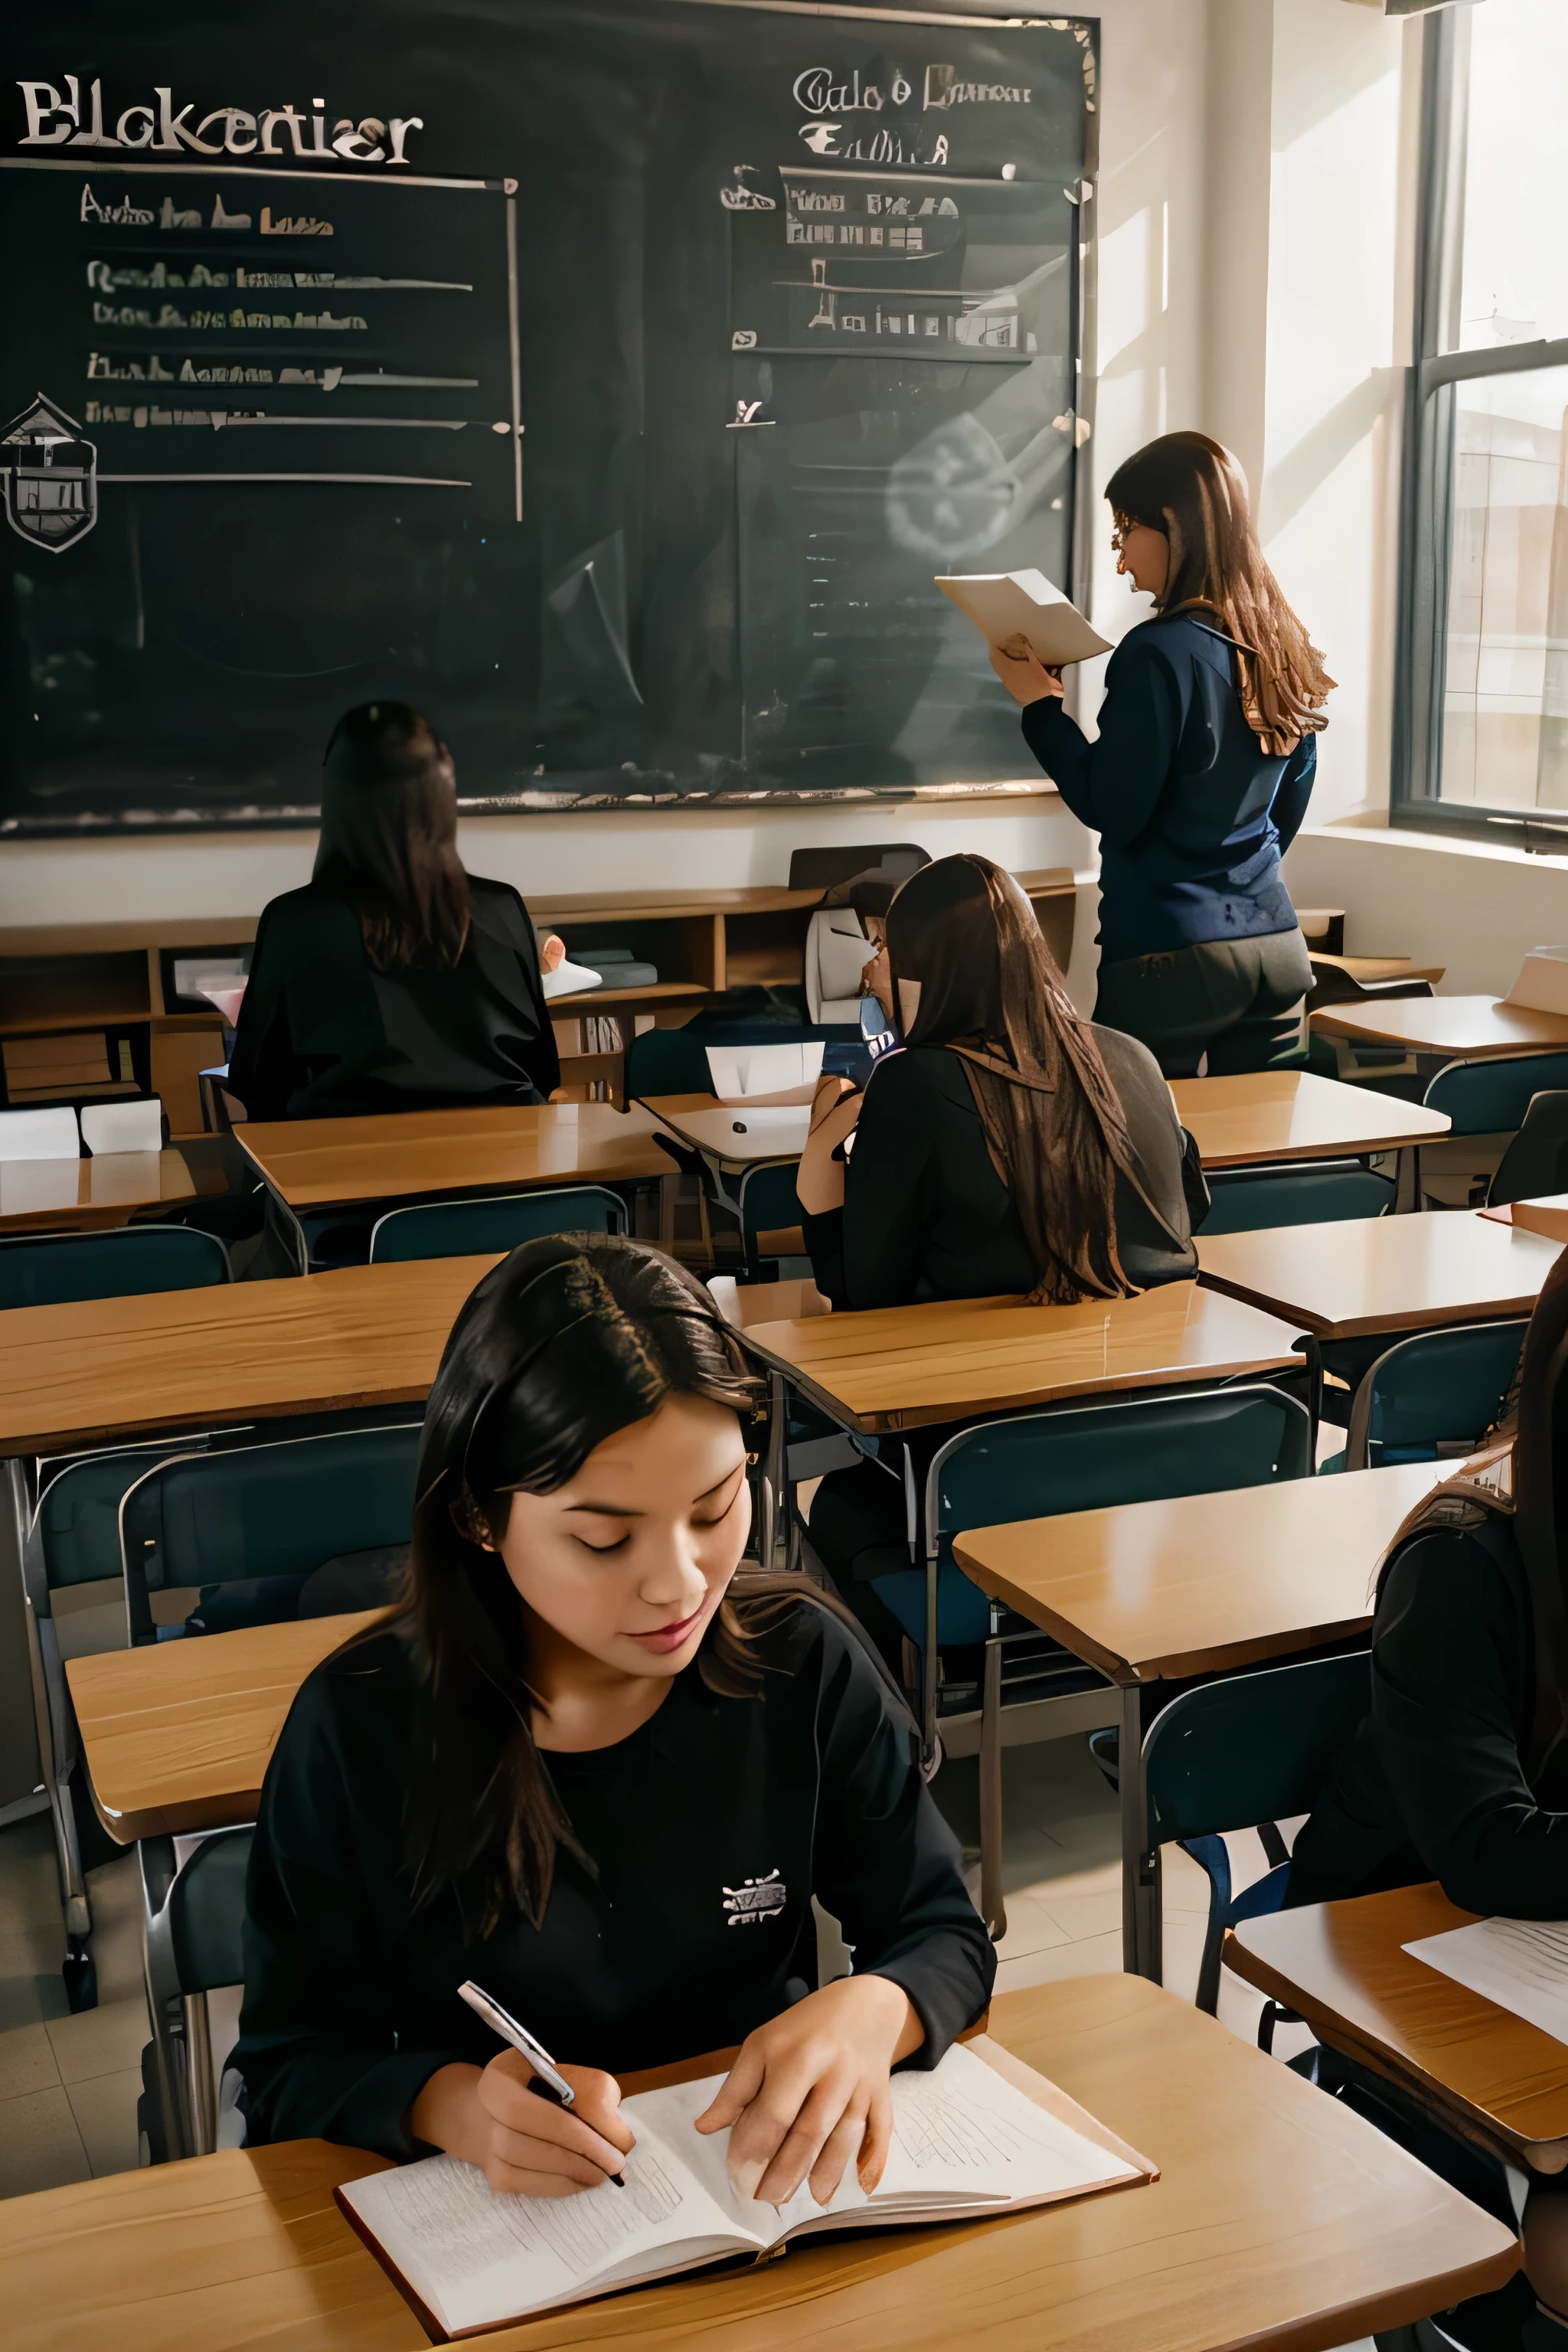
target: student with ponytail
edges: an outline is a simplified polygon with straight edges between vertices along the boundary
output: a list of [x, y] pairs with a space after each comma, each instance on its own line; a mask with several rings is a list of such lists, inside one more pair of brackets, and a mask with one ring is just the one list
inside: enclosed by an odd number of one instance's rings
[[1025, 739], [1074, 814], [1101, 836], [1101, 956], [1095, 1020], [1143, 1040], [1170, 1077], [1195, 1075], [1205, 1054], [1210, 1075], [1256, 1070], [1301, 1058], [1302, 1001], [1311, 983], [1310, 961], [1279, 865], [1305, 816], [1331, 679], [1262, 555], [1250, 517], [1246, 479], [1235, 457], [1204, 434], [1178, 431], [1151, 442], [1117, 469], [1108, 485], [1119, 571], [1154, 600], [1155, 614], [1126, 634], [1109, 662], [1097, 742], [1090, 744], [1063, 708], [1061, 678], [1029, 655], [994, 651], [993, 667], [1022, 709]]
[[[961, 1877], [959, 1849], [922, 1782], [913, 1723], [857, 1628], [803, 1580], [737, 1576], [751, 1522], [747, 1464], [765, 1392], [700, 1283], [657, 1250], [593, 1234], [527, 1243], [483, 1278], [458, 1316], [429, 1400], [420, 1457], [408, 1591], [395, 1616], [312, 1673], [297, 1697], [267, 1773], [248, 1878], [240, 2066], [251, 2142], [319, 2136], [405, 2158], [440, 2148], [481, 2168], [495, 2189], [563, 2196], [604, 2181], [632, 2147], [613, 2075], [741, 2044], [737, 2062], [698, 2129], [732, 2128], [730, 2169], [773, 2203], [805, 2181], [825, 2203], [850, 2164], [871, 2188], [889, 2146], [891, 2066], [931, 2067], [989, 1998], [995, 1961]], [[577, 2095], [570, 2112], [552, 2103], [458, 1996], [474, 1978], [553, 2053]], [[854, 1947], [854, 1973], [818, 1989], [814, 1895]]]

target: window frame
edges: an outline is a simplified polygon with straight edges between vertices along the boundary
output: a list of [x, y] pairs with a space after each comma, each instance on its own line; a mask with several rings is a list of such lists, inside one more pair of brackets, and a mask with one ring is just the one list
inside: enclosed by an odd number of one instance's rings
[[1389, 814], [1392, 825], [1556, 854], [1568, 850], [1568, 813], [1514, 810], [1441, 800], [1441, 755], [1451, 562], [1455, 387], [1461, 383], [1568, 366], [1568, 336], [1472, 352], [1456, 349], [1460, 313], [1471, 18], [1468, 9], [1446, 6], [1426, 16], [1422, 26], [1416, 236], [1412, 362], [1407, 371], [1398, 533], [1398, 598]]

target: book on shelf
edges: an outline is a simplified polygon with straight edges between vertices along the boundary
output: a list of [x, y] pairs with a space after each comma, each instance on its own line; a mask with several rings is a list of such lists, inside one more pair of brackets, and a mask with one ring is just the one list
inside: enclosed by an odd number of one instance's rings
[[462, 2336], [539, 2312], [737, 2258], [763, 2259], [799, 2239], [827, 2231], [976, 2219], [1147, 2182], [1158, 2170], [1057, 2088], [984, 2034], [949, 2050], [933, 2071], [897, 2073], [892, 2081], [894, 2137], [881, 2183], [868, 2197], [851, 2168], [826, 2207], [818, 2207], [805, 2186], [778, 2210], [742, 2196], [727, 2172], [727, 2133], [704, 2137], [692, 2126], [721, 2085], [719, 2074], [641, 2093], [626, 2099], [621, 2112], [637, 2136], [621, 2189], [610, 2183], [554, 2200], [494, 2193], [479, 2171], [446, 2156], [377, 2173], [337, 2189], [337, 2200], [438, 2340]]

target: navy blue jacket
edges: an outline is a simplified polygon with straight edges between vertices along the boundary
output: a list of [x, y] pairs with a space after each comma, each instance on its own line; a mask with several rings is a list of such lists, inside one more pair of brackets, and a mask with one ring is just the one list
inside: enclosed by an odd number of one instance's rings
[[1316, 738], [1309, 733], [1287, 759], [1267, 755], [1243, 713], [1229, 641], [1195, 619], [1156, 617], [1131, 629], [1109, 660], [1098, 742], [1090, 744], [1057, 697], [1040, 698], [1022, 712], [1024, 738], [1075, 815], [1101, 835], [1100, 954], [1110, 963], [1207, 941], [1259, 936], [1292, 929], [1297, 919], [1279, 871], [1279, 858], [1302, 822], [1315, 774]]

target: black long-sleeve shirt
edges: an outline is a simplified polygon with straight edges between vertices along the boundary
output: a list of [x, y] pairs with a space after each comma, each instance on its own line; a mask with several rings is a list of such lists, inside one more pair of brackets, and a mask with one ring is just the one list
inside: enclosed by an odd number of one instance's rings
[[761, 1698], [720, 1698], [688, 1667], [648, 1725], [611, 1748], [544, 1759], [593, 1872], [563, 1848], [542, 1927], [512, 1915], [482, 1944], [465, 1936], [463, 1896], [452, 1887], [416, 1910], [402, 1841], [419, 1689], [410, 1650], [388, 1632], [316, 1669], [298, 1695], [266, 1777], [247, 1885], [241, 2066], [253, 2143], [313, 2135], [406, 2158], [405, 2113], [425, 2081], [448, 2062], [488, 2063], [499, 2045], [456, 1994], [470, 1975], [531, 2029], [556, 2058], [624, 2072], [729, 2046], [789, 2004], [788, 1979], [817, 1982], [812, 1894], [840, 1921], [858, 1971], [886, 1975], [904, 1989], [926, 2028], [915, 2065], [931, 2066], [989, 1999], [995, 1956], [963, 1885], [957, 1845], [920, 1778], [911, 1733], [854, 1633], [820, 1606], [803, 1601], [760, 1645], [769, 1664]]
[[559, 1084], [559, 1061], [543, 996], [536, 939], [523, 902], [511, 886], [470, 877], [470, 932], [458, 963], [449, 970], [378, 971], [367, 954], [357, 914], [331, 886], [315, 882], [270, 902], [260, 919], [231, 1060], [228, 1086], [256, 1120], [540, 1102]]
[[1559, 1747], [1532, 1790], [1520, 1758], [1532, 1701], [1534, 1662], [1532, 1619], [1525, 1575], [1510, 1528], [1490, 1520], [1474, 1534], [1436, 1530], [1410, 1541], [1390, 1569], [1373, 1632], [1371, 1712], [1340, 1760], [1297, 1841], [1288, 1896], [1291, 1905], [1322, 1901], [1436, 1879], [1454, 1903], [1481, 1914], [1554, 1919], [1568, 1916], [1568, 1743]]
[[1295, 928], [1296, 917], [1278, 867], [1303, 819], [1316, 771], [1316, 737], [1309, 733], [1287, 758], [1267, 754], [1244, 717], [1229, 641], [1194, 619], [1180, 617], [1142, 623], [1122, 639], [1108, 665], [1097, 742], [1090, 744], [1057, 697], [1043, 698], [1023, 710], [1025, 740], [1074, 814], [1101, 837], [1101, 959], [1108, 963], [1212, 940], [1265, 935]]
[[[941, 1046], [916, 1046], [886, 1057], [874, 1067], [846, 1172], [844, 1208], [802, 1220], [816, 1281], [837, 1308], [868, 1308], [924, 1300], [1028, 1293], [1038, 1280], [1015, 1201], [994, 1165], [962, 1059]], [[1116, 1178], [1115, 1219], [1119, 1253], [1129, 1277], [1142, 1288], [1195, 1276], [1196, 1265], [1182, 1179], [1182, 1134], [1168, 1088], [1146, 1046], [1119, 1032], [1095, 1026], [1093, 1033], [1121, 1104], [1144, 1186], [1178, 1238], [1164, 1231], [1124, 1178]]]

